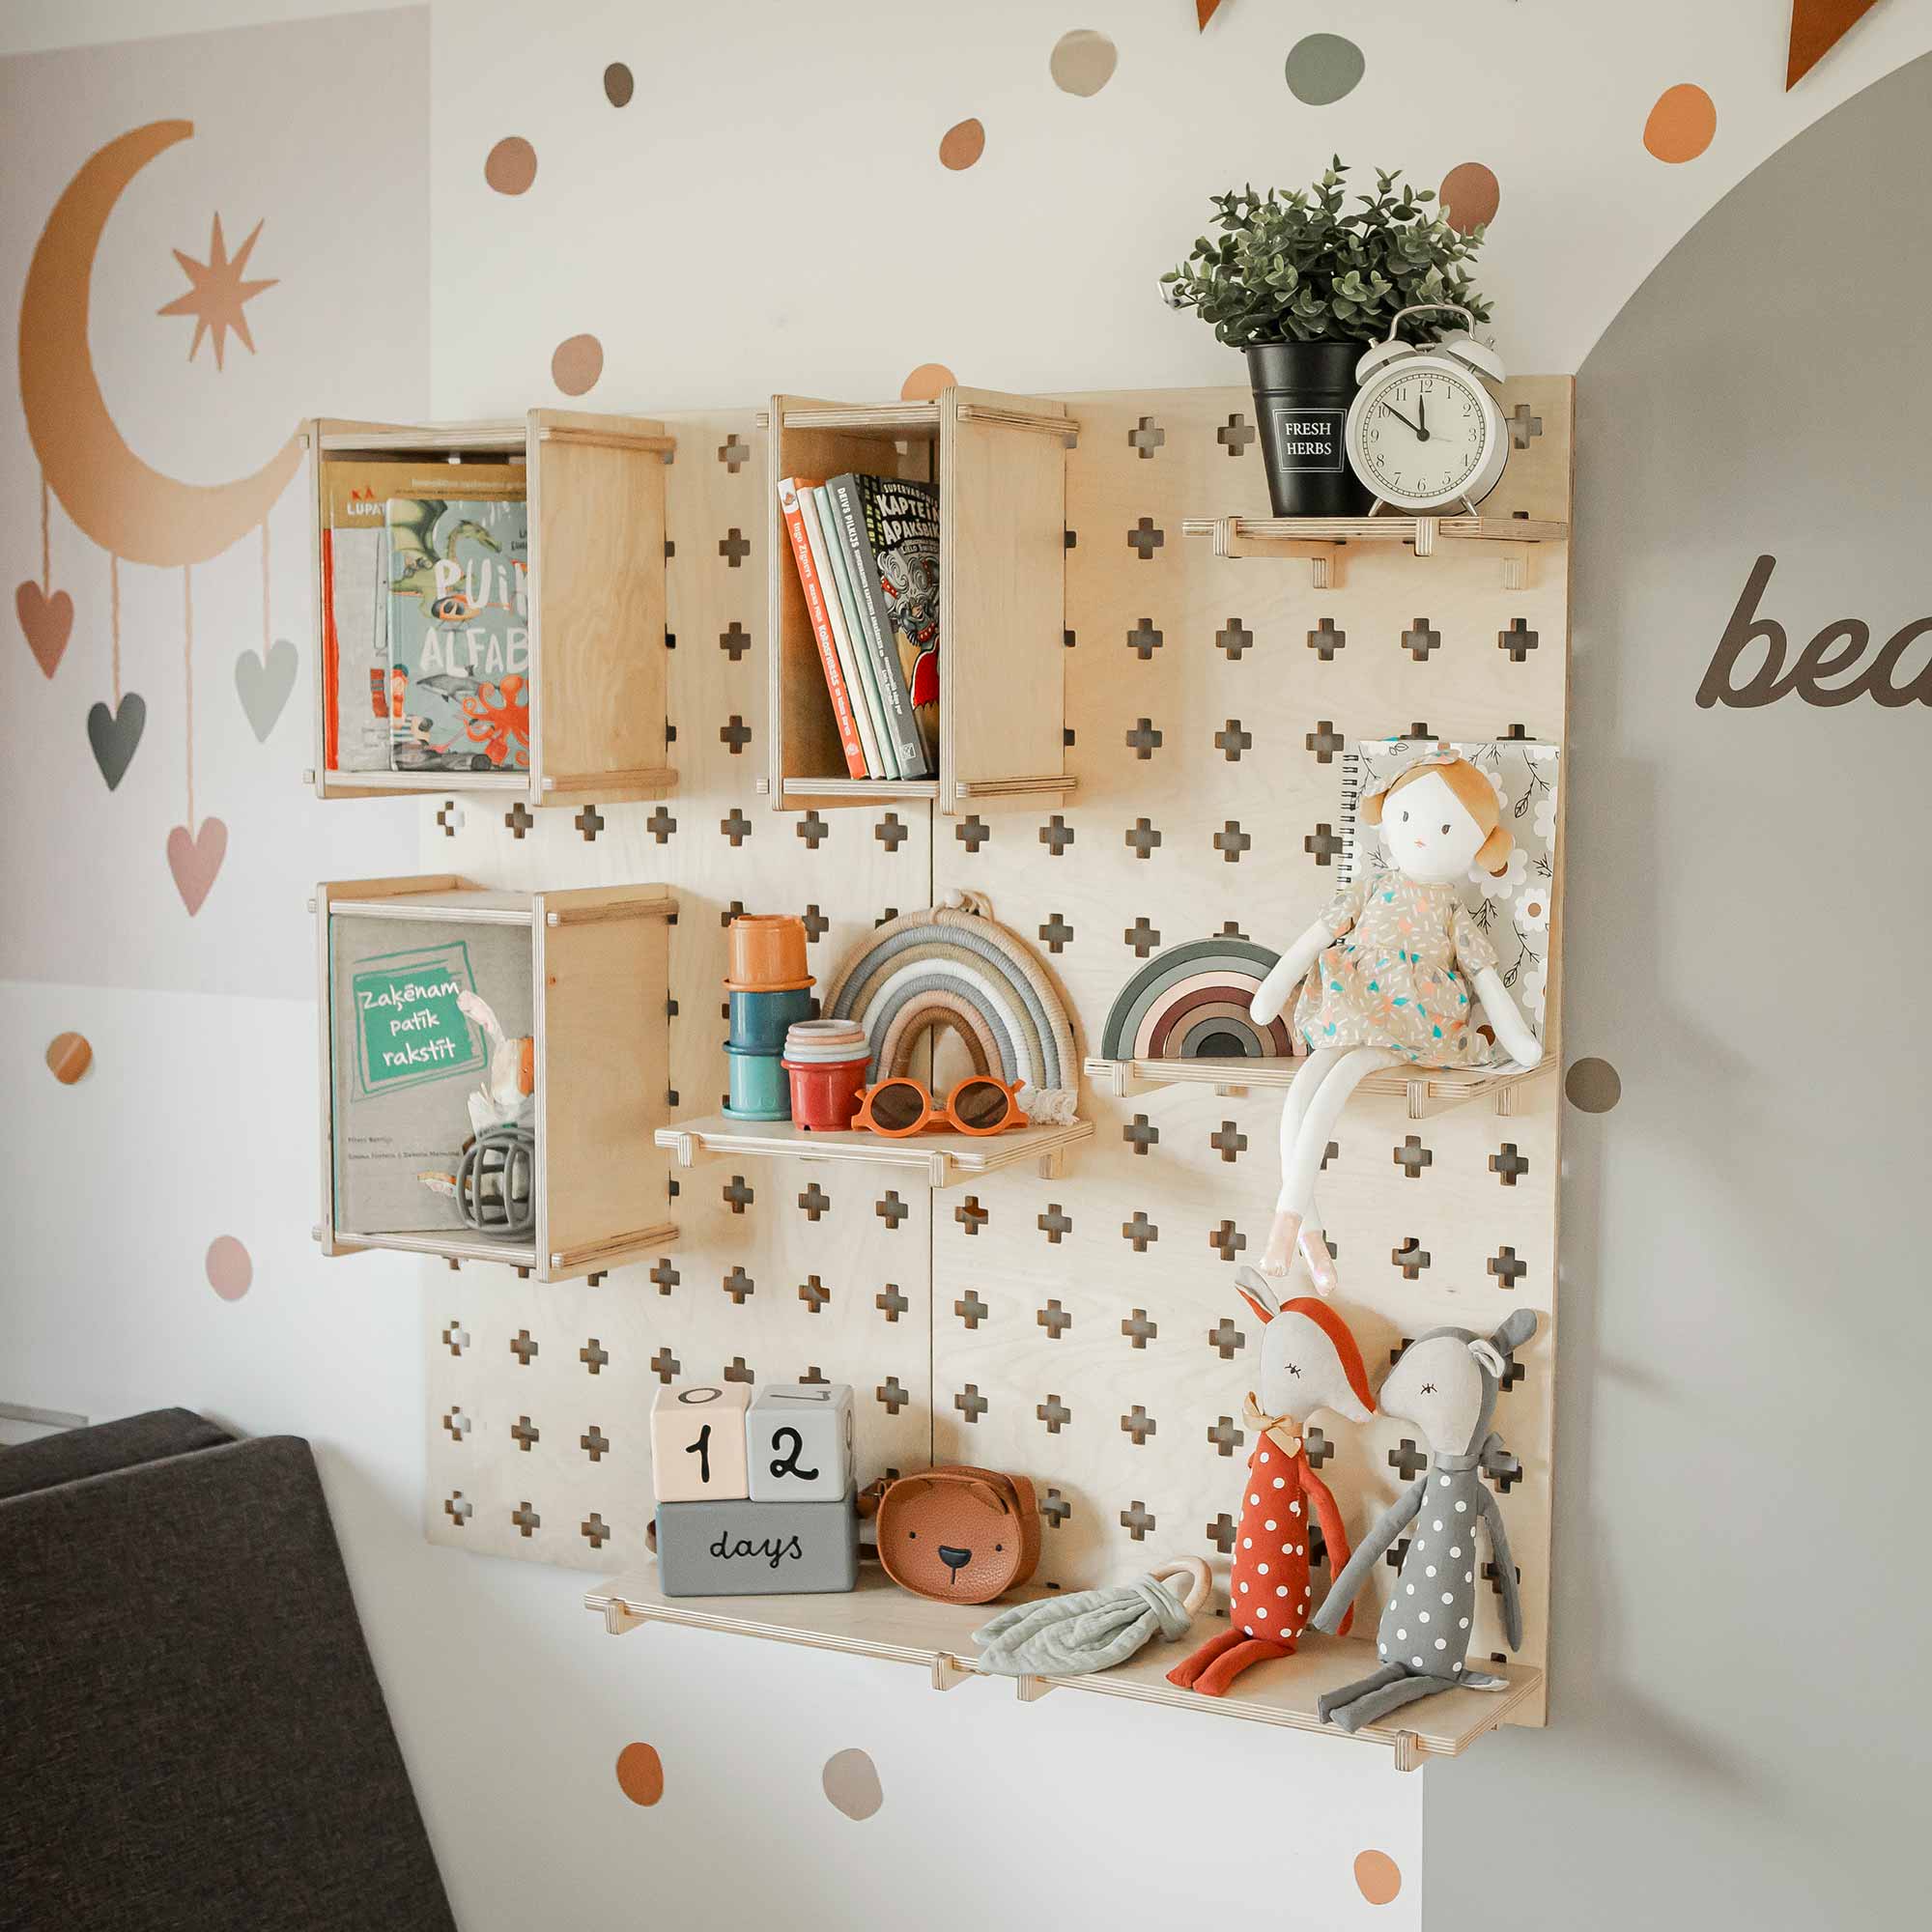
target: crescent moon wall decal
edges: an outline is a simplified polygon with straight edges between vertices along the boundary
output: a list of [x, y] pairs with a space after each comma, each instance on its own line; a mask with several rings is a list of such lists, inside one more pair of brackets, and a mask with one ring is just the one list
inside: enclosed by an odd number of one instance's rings
[[178, 120], [150, 123], [106, 144], [86, 161], [55, 203], [37, 244], [26, 277], [19, 321], [19, 385], [29, 434], [47, 483], [78, 528], [114, 556], [164, 568], [206, 561], [262, 522], [300, 464], [300, 441], [295, 437], [253, 475], [219, 485], [192, 485], [168, 476], [140, 460], [120, 434], [95, 377], [88, 341], [93, 263], [106, 220], [129, 181], [155, 156], [194, 133], [192, 122]]

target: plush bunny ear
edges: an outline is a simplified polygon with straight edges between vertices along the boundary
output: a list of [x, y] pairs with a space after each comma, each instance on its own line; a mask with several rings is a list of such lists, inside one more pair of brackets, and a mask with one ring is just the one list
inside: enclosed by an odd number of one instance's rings
[[1491, 1345], [1504, 1354], [1510, 1353], [1533, 1337], [1538, 1325], [1536, 1313], [1528, 1309], [1518, 1309], [1491, 1336]]
[[1493, 875], [1501, 875], [1507, 868], [1508, 860], [1513, 844], [1512, 834], [1499, 822], [1490, 833], [1475, 856], [1474, 863]]
[[1388, 787], [1385, 786], [1365, 796], [1359, 803], [1357, 810], [1360, 820], [1370, 826], [1378, 826], [1382, 820]]
[[1264, 1324], [1271, 1321], [1280, 1311], [1280, 1304], [1273, 1291], [1256, 1270], [1244, 1264], [1236, 1268], [1236, 1283], [1237, 1291], [1258, 1319]]
[[1500, 1383], [1506, 1372], [1506, 1366], [1502, 1354], [1488, 1341], [1481, 1339], [1472, 1339], [1466, 1345], [1467, 1350], [1488, 1373]]

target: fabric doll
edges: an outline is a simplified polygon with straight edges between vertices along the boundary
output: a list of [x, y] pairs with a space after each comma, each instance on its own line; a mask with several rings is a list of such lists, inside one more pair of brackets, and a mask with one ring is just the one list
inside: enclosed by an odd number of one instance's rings
[[1374, 1409], [1361, 1354], [1350, 1329], [1335, 1311], [1309, 1297], [1278, 1304], [1272, 1290], [1251, 1269], [1243, 1267], [1236, 1274], [1237, 1290], [1264, 1326], [1260, 1405], [1251, 1390], [1244, 1403], [1243, 1419], [1258, 1434], [1242, 1492], [1244, 1498], [1230, 1572], [1230, 1628], [1209, 1638], [1167, 1675], [1175, 1685], [1219, 1697], [1251, 1663], [1292, 1656], [1311, 1606], [1309, 1506], [1319, 1518], [1333, 1576], [1350, 1560], [1347, 1532], [1331, 1492], [1312, 1467], [1304, 1448], [1302, 1425], [1315, 1408], [1326, 1408], [1354, 1421], [1367, 1421]]
[[1509, 1647], [1520, 1648], [1521, 1605], [1500, 1507], [1480, 1474], [1480, 1462], [1501, 1439], [1487, 1433], [1510, 1353], [1536, 1332], [1536, 1314], [1520, 1309], [1486, 1340], [1457, 1326], [1434, 1329], [1407, 1345], [1378, 1393], [1380, 1414], [1416, 1425], [1432, 1450], [1431, 1465], [1383, 1513], [1335, 1579], [1308, 1627], [1332, 1634], [1346, 1630], [1355, 1596], [1372, 1567], [1413, 1520], [1398, 1581], [1377, 1632], [1380, 1668], [1367, 1677], [1321, 1695], [1319, 1717], [1350, 1733], [1403, 1705], [1452, 1688], [1501, 1690], [1507, 1680], [1466, 1667], [1475, 1602], [1477, 1523], [1487, 1524]]
[[1512, 843], [1495, 788], [1474, 765], [1451, 753], [1421, 757], [1360, 805], [1362, 822], [1380, 829], [1390, 871], [1365, 877], [1338, 894], [1328, 909], [1281, 956], [1250, 1002], [1251, 1017], [1264, 1026], [1280, 1015], [1298, 981], [1292, 1025], [1311, 1055], [1288, 1091], [1280, 1122], [1282, 1184], [1261, 1267], [1265, 1274], [1286, 1275], [1298, 1246], [1318, 1292], [1331, 1294], [1337, 1285], [1333, 1259], [1312, 1211], [1317, 1175], [1336, 1122], [1355, 1086], [1380, 1068], [1404, 1065], [1441, 1068], [1479, 1064], [1486, 1044], [1474, 1026], [1472, 995], [1479, 994], [1498, 1042], [1522, 1065], [1536, 1065], [1542, 1049], [1495, 970], [1496, 954], [1464, 905], [1460, 885], [1474, 867], [1494, 875], [1505, 871]]

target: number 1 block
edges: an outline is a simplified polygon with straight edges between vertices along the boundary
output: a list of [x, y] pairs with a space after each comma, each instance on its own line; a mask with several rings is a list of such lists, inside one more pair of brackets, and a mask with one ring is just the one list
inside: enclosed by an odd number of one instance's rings
[[749, 1495], [759, 1503], [836, 1501], [852, 1492], [854, 1481], [854, 1397], [850, 1384], [781, 1383], [760, 1388], [749, 1408], [746, 1425], [749, 1447]]
[[746, 1383], [676, 1384], [661, 1387], [654, 1400], [650, 1418], [654, 1496], [660, 1501], [731, 1500], [748, 1498], [746, 1416], [752, 1396]]

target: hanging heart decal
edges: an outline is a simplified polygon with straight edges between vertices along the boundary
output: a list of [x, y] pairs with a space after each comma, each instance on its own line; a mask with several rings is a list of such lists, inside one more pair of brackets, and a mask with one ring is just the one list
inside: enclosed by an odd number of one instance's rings
[[191, 836], [187, 827], [178, 825], [170, 830], [167, 841], [168, 863], [186, 911], [191, 917], [199, 911], [218, 874], [226, 850], [227, 829], [221, 820], [211, 816], [203, 821], [199, 833]]
[[110, 710], [106, 702], [97, 701], [88, 713], [87, 733], [98, 765], [110, 792], [116, 788], [124, 776], [140, 742], [145, 725], [146, 708], [144, 697], [132, 692], [123, 695], [116, 709]]
[[65, 590], [46, 594], [38, 583], [28, 581], [17, 585], [15, 595], [16, 613], [27, 642], [45, 677], [52, 679], [69, 642], [73, 615], [72, 600]]
[[298, 663], [298, 648], [286, 639], [276, 639], [265, 658], [255, 650], [243, 650], [234, 664], [236, 687], [244, 711], [259, 742], [265, 742], [278, 720], [293, 690]]

